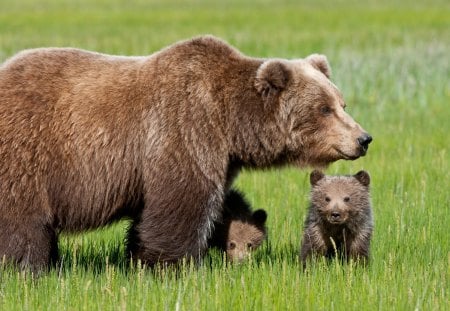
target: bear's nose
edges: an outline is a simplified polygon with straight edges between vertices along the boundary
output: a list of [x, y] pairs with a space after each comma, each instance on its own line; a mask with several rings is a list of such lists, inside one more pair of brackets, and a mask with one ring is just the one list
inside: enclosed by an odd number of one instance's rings
[[340, 217], [340, 213], [338, 212], [332, 212], [331, 215], [332, 219], [338, 219]]
[[359, 145], [361, 146], [365, 153], [366, 150], [367, 152], [368, 146], [372, 140], [372, 138], [368, 133], [364, 133], [364, 134], [360, 136], [357, 140]]

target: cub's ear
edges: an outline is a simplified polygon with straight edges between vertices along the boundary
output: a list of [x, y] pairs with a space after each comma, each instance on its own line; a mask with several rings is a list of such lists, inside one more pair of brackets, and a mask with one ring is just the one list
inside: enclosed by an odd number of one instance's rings
[[367, 187], [370, 183], [370, 177], [368, 173], [366, 171], [362, 170], [360, 171], [353, 176], [363, 185]]
[[264, 209], [259, 209], [255, 211], [254, 211], [252, 215], [252, 217], [255, 222], [256, 223], [260, 225], [264, 225], [267, 219], [267, 214]]
[[323, 73], [328, 79], [331, 77], [331, 68], [327, 59], [325, 55], [317, 54], [313, 54], [304, 59], [309, 63], [316, 69]]
[[279, 60], [268, 60], [261, 64], [256, 73], [255, 87], [259, 94], [265, 99], [271, 96], [276, 95], [284, 89], [285, 89], [289, 80], [290, 76], [290, 72], [286, 65]]
[[321, 171], [315, 170], [310, 174], [310, 182], [312, 186], [315, 186], [321, 179], [325, 177], [325, 176]]

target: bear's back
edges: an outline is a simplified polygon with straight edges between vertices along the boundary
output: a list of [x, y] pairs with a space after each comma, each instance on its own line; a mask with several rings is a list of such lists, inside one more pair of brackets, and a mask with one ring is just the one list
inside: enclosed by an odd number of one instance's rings
[[80, 84], [99, 84], [103, 81], [115, 80], [126, 72], [134, 69], [136, 61], [142, 58], [136, 57], [118, 57], [72, 48], [39, 48], [23, 51], [5, 62], [0, 68], [0, 92], [2, 99], [2, 105], [12, 104], [17, 105], [21, 103], [28, 104], [32, 101], [33, 105], [41, 103], [51, 104], [56, 102], [63, 94], [74, 91], [74, 87]]

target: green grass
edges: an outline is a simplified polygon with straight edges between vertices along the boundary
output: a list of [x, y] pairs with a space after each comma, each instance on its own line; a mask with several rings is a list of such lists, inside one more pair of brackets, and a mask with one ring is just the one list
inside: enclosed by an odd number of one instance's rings
[[176, 272], [170, 269], [150, 271], [139, 267], [129, 267], [123, 255], [123, 240], [127, 224], [123, 222], [108, 228], [80, 235], [63, 235], [60, 240], [61, 258], [58, 268], [38, 278], [4, 267], [0, 271], [0, 310], [330, 310], [449, 310], [450, 270], [450, 211], [450, 158], [449, 154], [450, 112], [450, 6], [448, 1], [427, 1], [423, 4], [404, 1], [335, 1], [333, 6], [327, 1], [231, 1], [98, 1], [17, 0], [0, 2], [0, 62], [24, 48], [43, 46], [73, 46], [105, 52], [132, 55], [149, 54], [177, 40], [205, 33], [217, 34], [251, 56], [296, 58], [316, 52], [327, 54], [332, 65], [334, 81], [344, 93], [350, 114], [375, 137], [367, 156], [354, 162], [336, 162], [326, 172], [348, 174], [364, 168], [372, 175], [372, 198], [376, 226], [372, 243], [372, 264], [366, 269], [333, 262], [329, 264], [319, 262], [302, 273], [297, 258], [303, 222], [308, 202], [308, 171], [300, 171], [293, 168], [262, 172], [243, 172], [236, 183], [256, 208], [265, 208], [268, 212], [269, 240], [246, 265], [230, 266], [223, 263], [221, 254], [212, 251], [198, 268], [188, 262]]

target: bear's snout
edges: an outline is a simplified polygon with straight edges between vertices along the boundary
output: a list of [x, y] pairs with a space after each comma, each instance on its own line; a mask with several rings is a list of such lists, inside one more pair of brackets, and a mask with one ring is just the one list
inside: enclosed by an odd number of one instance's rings
[[365, 133], [356, 139], [360, 147], [361, 153], [361, 155], [365, 155], [372, 140], [372, 136], [371, 136], [367, 133]]
[[345, 224], [348, 218], [348, 211], [347, 211], [338, 205], [337, 204], [327, 211], [325, 216], [328, 223], [335, 225], [340, 225]]
[[344, 222], [345, 221], [343, 215], [338, 211], [331, 211], [328, 217], [328, 221], [332, 224], [340, 224]]
[[331, 214], [331, 218], [334, 219], [338, 220], [340, 217], [340, 213], [338, 212], [332, 212]]

